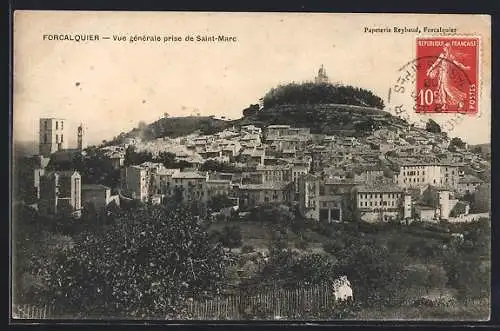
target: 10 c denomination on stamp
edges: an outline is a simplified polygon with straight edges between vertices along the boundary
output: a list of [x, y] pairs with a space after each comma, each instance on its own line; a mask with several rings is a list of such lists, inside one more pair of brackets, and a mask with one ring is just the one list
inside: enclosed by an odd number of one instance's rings
[[431, 37], [427, 38], [417, 38], [417, 47], [416, 54], [418, 61], [416, 73], [416, 113], [453, 113], [474, 114], [478, 113], [478, 82], [479, 76], [478, 67], [480, 39], [475, 37]]

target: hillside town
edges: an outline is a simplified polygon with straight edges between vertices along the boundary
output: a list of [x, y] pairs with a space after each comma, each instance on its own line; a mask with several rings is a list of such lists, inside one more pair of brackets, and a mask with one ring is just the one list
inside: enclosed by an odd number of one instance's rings
[[[204, 207], [217, 196], [228, 196], [234, 203], [229, 209], [242, 212], [270, 203], [297, 205], [303, 217], [320, 222], [335, 222], [352, 221], [356, 218], [367, 222], [410, 221], [417, 220], [432, 222], [446, 220], [450, 222], [468, 222], [490, 212], [490, 184], [479, 178], [480, 170], [471, 173], [470, 169], [480, 169], [489, 162], [466, 148], [450, 150], [450, 140], [445, 135], [432, 133], [413, 126], [384, 128], [373, 131], [371, 135], [361, 138], [312, 134], [308, 128], [276, 124], [261, 128], [251, 125], [230, 128], [211, 135], [191, 134], [176, 138], [166, 137], [152, 141], [142, 141], [139, 137], [126, 139], [120, 144], [99, 148], [112, 167], [121, 171], [120, 180], [112, 187], [82, 182], [81, 175], [76, 170], [46, 171], [46, 165], [71, 159], [75, 153], [85, 153], [85, 134], [83, 126], [78, 127], [76, 149], [68, 149], [64, 119], [44, 118], [40, 120], [40, 152], [38, 166], [33, 172], [33, 185], [38, 200], [36, 204], [41, 213], [54, 214], [69, 208], [74, 215], [80, 215], [84, 205], [93, 204], [96, 210], [104, 210], [110, 203], [119, 206], [121, 200], [137, 200], [147, 203], [160, 204], [172, 198], [177, 191], [181, 191], [183, 201], [200, 203], [201, 217], [209, 218], [222, 211], [211, 211]], [[175, 154], [175, 161], [182, 161], [190, 166], [183, 168], [167, 168], [162, 163], [147, 161], [140, 164], [125, 165], [126, 151], [132, 149], [137, 153], [150, 153], [154, 158], [164, 152]], [[205, 162], [212, 162], [233, 171], [201, 171]]]
[[[261, 103], [249, 106], [250, 113], [267, 112], [273, 115], [259, 118], [244, 112], [243, 121], [218, 120], [216, 127], [206, 120], [200, 129], [191, 118], [164, 118], [148, 126], [142, 122], [138, 128], [98, 145], [88, 146], [87, 127], [81, 122], [73, 133], [69, 129], [74, 124], [63, 118], [38, 118], [38, 154], [16, 159], [15, 225], [16, 233], [16, 298], [19, 316], [48, 316], [46, 304], [53, 308], [49, 316], [72, 316], [83, 313], [100, 316], [134, 316], [181, 319], [247, 319], [362, 318], [376, 316], [382, 319], [399, 307], [398, 316], [424, 318], [445, 312], [449, 316], [483, 316], [489, 302], [489, 233], [491, 205], [490, 152], [448, 136], [432, 119], [422, 127], [398, 119], [381, 110], [384, 104], [369, 91], [331, 85], [323, 65], [312, 83], [293, 84], [273, 90], [279, 113]], [[305, 109], [287, 102], [287, 95], [316, 99], [308, 110], [316, 123], [325, 119], [328, 125], [344, 118], [335, 130], [320, 130], [299, 114]], [[293, 125], [275, 120], [287, 111], [294, 111]], [[330, 105], [331, 95], [351, 103]], [[36, 315], [30, 305], [45, 305]], [[360, 95], [371, 102], [371, 107], [356, 99]], [[76, 138], [76, 146], [68, 144]], [[168, 128], [177, 130], [169, 135]]]

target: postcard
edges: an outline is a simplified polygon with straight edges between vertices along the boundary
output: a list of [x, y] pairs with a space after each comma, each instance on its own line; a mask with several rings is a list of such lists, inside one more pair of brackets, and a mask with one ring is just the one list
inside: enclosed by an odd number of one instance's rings
[[73, 319], [98, 320], [325, 321], [348, 320], [481, 321], [490, 320], [491, 258], [491, 19], [488, 15], [177, 12], [35, 11], [19, 10], [13, 16], [13, 116], [12, 281], [12, 321]]

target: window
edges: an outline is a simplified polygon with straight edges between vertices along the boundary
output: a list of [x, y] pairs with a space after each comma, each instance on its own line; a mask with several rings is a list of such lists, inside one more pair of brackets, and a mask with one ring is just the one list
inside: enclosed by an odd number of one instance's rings
[[56, 120], [56, 131], [58, 128], [58, 122]]
[[44, 142], [46, 145], [47, 141], [47, 135], [45, 132], [44, 137]]
[[[57, 134], [56, 135], [56, 143], [60, 142], [58, 140], [59, 138]], [[56, 121], [56, 123], [57, 123], [57, 122]]]
[[44, 128], [47, 129], [48, 123], [48, 121], [44, 121]]
[[63, 130], [63, 121], [61, 121], [61, 130]]
[[372, 202], [370, 200], [370, 206], [373, 206]]
[[61, 143], [63, 143], [63, 134], [61, 134]]

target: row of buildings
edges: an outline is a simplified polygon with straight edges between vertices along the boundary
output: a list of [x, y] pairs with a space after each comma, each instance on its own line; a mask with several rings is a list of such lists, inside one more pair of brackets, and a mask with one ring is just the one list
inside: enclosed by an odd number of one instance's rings
[[[303, 216], [310, 219], [330, 222], [348, 220], [358, 215], [363, 220], [371, 222], [420, 218], [426, 220], [450, 219], [469, 214], [468, 204], [460, 210], [459, 192], [463, 191], [488, 193], [489, 187], [480, 181], [462, 184], [458, 174], [458, 167], [447, 165], [403, 165], [404, 173], [397, 174], [393, 180], [380, 178], [381, 170], [366, 170], [353, 178], [326, 177], [320, 174], [310, 174], [308, 164], [291, 165], [257, 166], [254, 172], [230, 173], [211, 173], [192, 170], [166, 169], [162, 164], [148, 162], [124, 168], [122, 174], [122, 192], [133, 199], [159, 203], [179, 192], [184, 201], [207, 203], [216, 196], [225, 195], [236, 199], [243, 210], [271, 203], [296, 203]], [[414, 172], [422, 175], [419, 181], [409, 180], [415, 177]], [[405, 170], [416, 168], [420, 170]]]
[[[296, 128], [289, 125], [271, 125], [264, 128], [249, 125], [229, 129], [210, 135], [193, 134], [177, 138], [164, 138], [153, 141], [129, 140], [118, 145], [101, 148], [117, 170], [121, 168], [121, 180], [116, 186], [123, 198], [139, 200], [145, 202], [160, 203], [175, 197], [183, 200], [207, 205], [215, 196], [229, 196], [244, 210], [269, 203], [296, 204], [304, 217], [320, 221], [343, 221], [358, 218], [369, 222], [410, 219], [435, 220], [452, 219], [469, 214], [472, 198], [482, 210], [488, 211], [490, 185], [476, 177], [463, 173], [464, 162], [469, 152], [446, 151], [447, 138], [412, 127], [378, 129], [367, 137], [329, 136], [312, 134], [308, 128]], [[35, 183], [40, 209], [56, 213], [58, 206], [71, 206], [76, 213], [86, 203], [91, 203], [101, 208], [114, 201], [119, 202], [119, 197], [110, 195], [110, 188], [93, 185], [83, 185], [77, 172], [44, 173], [43, 166], [35, 172]], [[125, 149], [131, 145], [155, 155], [165, 151], [175, 154], [177, 160], [185, 160], [191, 167], [187, 169], [168, 169], [162, 163], [146, 162], [138, 165], [124, 166]], [[201, 164], [210, 160], [233, 166], [234, 172], [204, 172], [198, 170]], [[53, 119], [48, 126], [52, 135], [63, 127], [60, 121]], [[45, 140], [40, 141], [40, 152], [45, 151]], [[47, 120], [40, 120], [41, 132]]]
[[44, 215], [50, 215], [65, 214], [80, 217], [85, 206], [92, 208], [96, 213], [100, 213], [104, 211], [111, 205], [119, 207], [120, 203], [118, 195], [112, 195], [110, 188], [103, 185], [95, 184], [82, 184], [81, 175], [76, 171], [49, 171], [40, 177], [38, 207], [39, 212]]

